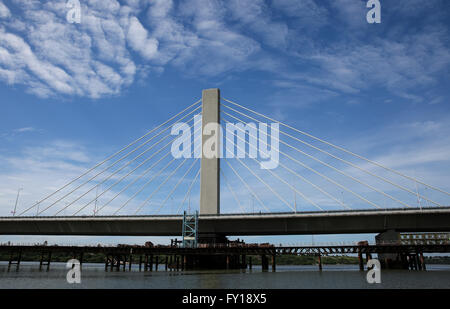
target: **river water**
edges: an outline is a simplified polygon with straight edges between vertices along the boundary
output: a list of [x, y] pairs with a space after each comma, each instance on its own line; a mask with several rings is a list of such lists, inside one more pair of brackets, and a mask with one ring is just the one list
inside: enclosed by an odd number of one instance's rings
[[336, 289], [411, 288], [450, 288], [450, 265], [427, 265], [427, 271], [389, 270], [381, 270], [381, 284], [369, 284], [366, 279], [367, 272], [360, 272], [357, 265], [324, 265], [322, 272], [318, 271], [318, 267], [313, 265], [291, 266], [278, 265], [276, 272], [262, 272], [260, 267], [254, 266], [252, 270], [240, 271], [167, 271], [161, 270], [150, 272], [139, 271], [137, 265], [131, 271], [104, 271], [104, 264], [83, 264], [80, 284], [68, 284], [66, 278], [67, 270], [64, 263], [52, 263], [49, 271], [43, 270], [39, 272], [39, 264], [34, 262], [22, 262], [18, 272], [13, 264], [9, 272], [7, 262], [0, 262], [0, 289], [19, 288], [119, 288], [124, 289], [135, 288], [162, 289], [167, 288], [178, 289], [213, 288], [238, 289], [242, 288], [261, 289], [304, 289]]

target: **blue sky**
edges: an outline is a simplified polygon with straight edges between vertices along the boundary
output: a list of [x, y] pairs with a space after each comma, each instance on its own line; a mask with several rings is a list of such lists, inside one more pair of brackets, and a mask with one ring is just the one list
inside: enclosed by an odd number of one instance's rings
[[381, 24], [366, 23], [366, 1], [354, 0], [319, 1], [310, 0], [244, 1], [95, 1], [81, 0], [81, 24], [69, 24], [66, 19], [66, 1], [42, 1], [0, 0], [0, 163], [0, 213], [6, 216], [13, 209], [17, 188], [23, 187], [19, 207], [24, 208], [49, 192], [200, 98], [202, 89], [219, 87], [223, 96], [272, 117], [444, 189], [448, 190], [450, 161], [449, 78], [450, 59], [449, 38], [450, 2], [443, 0], [419, 0], [381, 1]]

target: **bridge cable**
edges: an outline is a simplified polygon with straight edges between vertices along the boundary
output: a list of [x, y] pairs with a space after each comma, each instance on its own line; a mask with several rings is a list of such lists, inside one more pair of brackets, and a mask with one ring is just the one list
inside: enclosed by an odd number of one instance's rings
[[[174, 158], [156, 175], [154, 176], [143, 185], [142, 185], [138, 191], [133, 194], [125, 203], [120, 206], [118, 210], [115, 211], [114, 214], [115, 215], [122, 209], [132, 200], [140, 193], [157, 177], [161, 174], [163, 170], [164, 170], [174, 162], [176, 158]], [[168, 156], [171, 152], [168, 152], [167, 154], [157, 161], [154, 165], [158, 164], [161, 160]], [[194, 132], [194, 134], [200, 130], [198, 129], [197, 128]], [[199, 122], [198, 121], [194, 123], [194, 125]], [[192, 143], [189, 144], [192, 145]]]
[[89, 173], [93, 170], [100, 166], [122, 152], [143, 139], [170, 121], [191, 108], [201, 102], [201, 99], [200, 99], [180, 112], [175, 115], [159, 125], [148, 132], [142, 136], [121, 149], [108, 157], [99, 163], [89, 169], [79, 176], [64, 185], [57, 190], [46, 196], [19, 214], [18, 216], [22, 215], [43, 202], [54, 195], [67, 187], [73, 183]]
[[[163, 159], [167, 157], [170, 153], [169, 151], [168, 153], [153, 164], [148, 168], [137, 178], [130, 183], [125, 187], [105, 204], [99, 208], [97, 212], [98, 212], [108, 205], [116, 198], [135, 183], [141, 179], [144, 176]], [[169, 145], [174, 141], [174, 139], [160, 149], [160, 151], [165, 148]]]
[[168, 200], [170, 198], [177, 188], [185, 178], [187, 175], [192, 169], [197, 162], [198, 162], [199, 158], [198, 158], [194, 160], [194, 161], [189, 168], [185, 173], [179, 180], [172, 190], [170, 192], [166, 198], [160, 206], [156, 213], [157, 214], [162, 207], [163, 209], [163, 207]]
[[[363, 197], [357, 193], [349, 189], [330, 178], [317, 171], [305, 164], [280, 151], [280, 152], [293, 161], [299, 164], [318, 175], [332, 183], [343, 189], [348, 192], [349, 192], [364, 201], [379, 209], [381, 208], [381, 207]], [[295, 175], [303, 179], [306, 179], [294, 172], [293, 172]], [[290, 170], [289, 168], [285, 167], [286, 169]], [[311, 182], [307, 181], [309, 183], [313, 185]], [[281, 162], [280, 165], [282, 164]]]
[[332, 179], [315, 170], [307, 165], [303, 163], [280, 151], [280, 152], [293, 161], [301, 165], [309, 170], [313, 172], [332, 183], [336, 185], [350, 193], [356, 196], [362, 200], [366, 202], [379, 209], [381, 209], [381, 207], [374, 203], [368, 200], [357, 193], [356, 193], [342, 185], [338, 183]]
[[[275, 177], [290, 187], [293, 191], [297, 192], [300, 196], [308, 202], [315, 206], [317, 208], [323, 211], [325, 209], [323, 209], [318, 205], [307, 197], [305, 195], [283, 179], [275, 173], [268, 169], [267, 171], [273, 176]], [[343, 206], [348, 209], [350, 209], [347, 205], [343, 204], [343, 203], [332, 196], [332, 195], [318, 187], [317, 188], [330, 197], [339, 203]], [[253, 145], [251, 145], [248, 141], [244, 140], [238, 135], [236, 135], [238, 138], [242, 140], [250, 146], [251, 146], [255, 149], [257, 148]], [[296, 175], [308, 182], [310, 182], [300, 175]], [[254, 161], [260, 164], [260, 163], [257, 159], [252, 158]], [[279, 164], [287, 169], [281, 162], [279, 162]], [[227, 124], [231, 122], [225, 120]], [[226, 137], [228, 141], [232, 141], [227, 137]], [[236, 145], [237, 147], [242, 150], [237, 144]], [[238, 129], [242, 130], [241, 128], [237, 127]], [[314, 186], [316, 186], [314, 184], [310, 183]]]
[[[133, 159], [127, 162], [127, 163], [105, 178], [99, 183], [77, 198], [55, 214], [56, 215], [60, 213], [61, 211], [66, 209], [81, 198], [102, 184], [108, 180], [113, 176], [135, 161], [163, 141], [171, 136], [171, 133], [167, 134], [157, 142], [153, 144], [148, 148]], [[72, 193], [91, 180], [91, 179], [80, 185], [60, 198], [38, 213], [38, 215], [42, 213]], [[101, 174], [112, 166], [116, 164], [117, 160], [115, 163], [108, 167], [103, 171], [99, 173], [93, 177], [94, 178]], [[120, 161], [125, 157], [129, 155], [128, 154], [117, 161]], [[159, 151], [152, 155], [151, 158], [155, 155], [161, 151]], [[105, 192], [109, 190], [109, 189], [100, 194], [100, 196]], [[92, 201], [95, 201], [99, 196], [98, 196]], [[139, 149], [141, 147], [139, 147], [132, 151]], [[170, 141], [168, 145], [167, 143], [165, 147], [170, 144]], [[195, 118], [194, 115], [191, 120]], [[167, 131], [165, 130], [160, 133]], [[172, 141], [176, 139], [175, 137]], [[145, 162], [149, 160], [147, 159]], [[141, 145], [142, 146], [145, 144]]]
[[[108, 176], [103, 179], [103, 180], [92, 187], [87, 191], [64, 207], [64, 208], [57, 212], [55, 215], [59, 214], [62, 211], [66, 209], [84, 196], [100, 186], [102, 184], [108, 180], [129, 165], [138, 159], [156, 146], [161, 142], [170, 137], [170, 134], [166, 134], [164, 137], [144, 151], [137, 156], [133, 159], [129, 161], [124, 165], [116, 170]], [[63, 199], [77, 190], [82, 186], [85, 184], [83, 182], [83, 184], [77, 187], [60, 198], [48, 206], [40, 212], [37, 214], [39, 215], [47, 210], [56, 204]], [[95, 201], [99, 196], [98, 196], [93, 200]], [[100, 196], [102, 195], [101, 193]]]
[[[393, 182], [385, 178], [372, 173], [348, 161], [338, 157], [328, 152], [308, 143], [289, 134], [279, 130], [279, 132], [287, 136], [308, 146], [330, 156], [355, 168], [356, 168], [368, 174], [386, 182], [392, 185], [416, 196], [418, 195], [420, 197], [438, 206], [443, 206], [438, 203], [420, 194], [414, 192], [407, 188]], [[221, 105], [231, 110], [255, 121], [259, 121], [258, 120], [246, 114], [240, 112], [223, 104]], [[237, 118], [229, 114], [222, 110], [222, 112], [236, 119]], [[303, 152], [296, 148], [294, 148], [298, 151]], [[294, 146], [287, 145], [292, 148]], [[406, 205], [407, 207], [411, 207], [410, 205]], [[285, 144], [287, 143], [281, 142]]]
[[269, 185], [263, 180], [255, 173], [253, 172], [251, 168], [247, 166], [243, 161], [238, 158], [236, 156], [236, 158], [240, 164], [244, 166], [248, 170], [249, 170], [252, 175], [254, 176], [261, 182], [279, 199], [287, 206], [293, 210], [294, 211], [296, 210], [282, 197], [275, 191], [274, 192], [273, 188]]
[[[383, 195], [397, 202], [402, 204], [407, 207], [411, 207], [411, 206], [386, 193], [350, 175], [318, 159], [313, 156], [302, 151], [293, 146], [292, 146], [277, 138], [274, 138], [277, 140], [281, 143], [314, 160], [330, 168], [347, 177]], [[243, 121], [242, 120], [229, 114], [225, 112], [222, 112], [227, 115], [232, 117], [242, 122]], [[279, 151], [279, 152], [287, 156], [289, 156], [288, 155], [280, 150]], [[248, 123], [244, 122], [243, 123], [247, 124]]]
[[180, 210], [183, 206], [185, 202], [185, 201], [190, 193], [192, 188], [198, 177], [201, 169], [199, 168], [197, 173], [191, 183], [183, 199], [183, 201], [177, 210], [176, 214], [177, 213], [178, 214]]
[[442, 205], [422, 195], [417, 192], [414, 192], [407, 188], [401, 185], [391, 181], [381, 176], [375, 174], [346, 160], [332, 154], [315, 146], [295, 137], [291, 135], [280, 130], [279, 132], [310, 147], [319, 151], [338, 160], [347, 164], [361, 171], [365, 172], [365, 173], [390, 184], [402, 190], [419, 197], [432, 203], [438, 206], [442, 206]]
[[220, 173], [221, 173], [225, 181], [225, 183], [229, 190], [232, 194], [233, 197], [235, 201], [238, 205], [239, 208], [241, 209], [242, 213], [245, 213], [245, 209], [242, 206], [238, 198], [227, 179], [222, 169], [220, 169]]
[[242, 178], [237, 172], [231, 165], [228, 161], [228, 159], [225, 159], [225, 163], [229, 166], [234, 173], [246, 187], [249, 191], [252, 196], [257, 199], [257, 201], [261, 204], [259, 205], [263, 206], [269, 213], [270, 211], [261, 200]]
[[[132, 196], [113, 213], [113, 215], [115, 215], [122, 209], [132, 200], [140, 193], [155, 179], [168, 167], [175, 161], [175, 158], [168, 163], [164, 167], [164, 168], [151, 178], [143, 185], [141, 187], [138, 191], [133, 194], [133, 196]], [[168, 153], [158, 160], [154, 165], [158, 164], [160, 162], [167, 157], [170, 153], [169, 151]]]
[[338, 183], [332, 179], [324, 175], [305, 164], [293, 158], [284, 152], [278, 151], [293, 161], [301, 165], [309, 170], [313, 172], [332, 183], [349, 192], [366, 202], [379, 209], [381, 209], [381, 207], [374, 203], [368, 200], [357, 193], [356, 193], [342, 185]]
[[[74, 203], [99, 186], [108, 180], [129, 165], [141, 157], [160, 143], [171, 136], [170, 132], [169, 134], [167, 134], [157, 142], [153, 144], [148, 148], [133, 159], [129, 161], [124, 165], [106, 177], [99, 183], [92, 187], [86, 192], [71, 202], [62, 209], [55, 214], [56, 215], [60, 213], [61, 211], [66, 209]], [[39, 213], [38, 215], [42, 213], [75, 191], [80, 187], [77, 187], [59, 199], [54, 202]], [[105, 190], [98, 196], [94, 199], [92, 200], [94, 201], [105, 192], [109, 190]], [[160, 152], [158, 151], [149, 158], [151, 158], [158, 153]], [[147, 158], [147, 160], [145, 162], [149, 160]]]
[[[168, 175], [164, 181], [154, 190], [146, 200], [142, 203], [141, 204], [137, 210], [136, 209], [135, 215], [144, 207], [153, 196], [154, 194], [158, 192], [161, 187], [174, 175], [179, 168], [184, 165], [187, 160], [187, 158], [185, 158], [182, 163], [180, 163], [172, 173]], [[197, 148], [192, 150], [191, 155], [192, 156]], [[189, 144], [192, 145], [192, 142]], [[201, 147], [201, 143], [199, 146]], [[176, 158], [172, 159], [175, 160], [175, 159]], [[195, 139], [194, 142], [195, 144]]]
[[[388, 167], [382, 165], [376, 162], [354, 153], [346, 149], [321, 139], [303, 131], [297, 129], [289, 125], [269, 117], [250, 109], [245, 107], [230, 100], [223, 98], [221, 98], [225, 101], [239, 107], [270, 120], [297, 132], [307, 136], [311, 138], [326, 144], [336, 149], [340, 150], [356, 157], [370, 163], [389, 171], [405, 178], [423, 185], [437, 191], [450, 196], [450, 193], [438, 188], [423, 182], [413, 177], [408, 176], [402, 173]], [[223, 106], [227, 107], [226, 105]]]
[[[76, 212], [73, 214], [75, 215], [79, 213], [80, 211], [84, 209], [97, 199], [97, 198], [101, 196], [112, 188], [119, 183], [124, 179], [133, 173], [160, 152], [175, 141], [178, 137], [174, 137], [174, 138], [161, 148], [155, 153], [145, 160], [132, 170], [117, 181], [95, 198], [93, 199]], [[167, 137], [172, 135], [170, 133]], [[197, 123], [201, 120], [199, 120], [195, 123]], [[89, 191], [85, 193], [86, 195]], [[114, 199], [118, 196], [116, 195], [117, 196], [112, 199]], [[104, 204], [102, 208], [105, 206]], [[110, 201], [109, 200], [108, 205]], [[168, 154], [170, 153], [169, 151]]]
[[[101, 196], [117, 185], [117, 184], [121, 182], [130, 175], [150, 160], [160, 152], [166, 147], [171, 144], [171, 141], [164, 146], [165, 147], [160, 149], [142, 162], [139, 165], [123, 176], [121, 178], [111, 185], [97, 196], [73, 214], [74, 216], [82, 210], [84, 209]], [[126, 167], [138, 158], [138, 157], [133, 160], [127, 163], [126, 165], [119, 169], [117, 171], [110, 175], [101, 182], [93, 187], [66, 206], [66, 208], [68, 207], [77, 201], [97, 187], [108, 180], [113, 176]], [[60, 210], [55, 214], [56, 215], [61, 212], [64, 208]], [[169, 137], [170, 135], [166, 136]]]

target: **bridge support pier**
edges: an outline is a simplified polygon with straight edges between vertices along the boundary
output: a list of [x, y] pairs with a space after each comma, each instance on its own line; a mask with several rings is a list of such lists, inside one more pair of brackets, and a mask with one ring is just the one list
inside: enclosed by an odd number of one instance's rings
[[322, 263], [321, 256], [319, 253], [318, 257], [318, 261], [319, 271], [322, 271]]
[[220, 176], [219, 172], [221, 148], [220, 119], [220, 93], [219, 89], [207, 89], [202, 91], [202, 150], [201, 163], [200, 186], [200, 214], [220, 214]]
[[[404, 266], [402, 262], [402, 258], [400, 254], [396, 253], [378, 253], [378, 259], [380, 263], [382, 269], [404, 269]], [[388, 230], [375, 236], [375, 240], [377, 245], [393, 245], [400, 244], [400, 233], [394, 230]]]

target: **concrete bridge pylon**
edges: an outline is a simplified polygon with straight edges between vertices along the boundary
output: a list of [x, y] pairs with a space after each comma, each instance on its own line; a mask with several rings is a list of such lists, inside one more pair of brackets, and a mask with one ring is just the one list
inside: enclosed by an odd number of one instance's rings
[[200, 215], [207, 214], [220, 214], [220, 147], [221, 138], [220, 129], [220, 90], [216, 88], [203, 90], [202, 95], [202, 152], [201, 163], [200, 186]]

